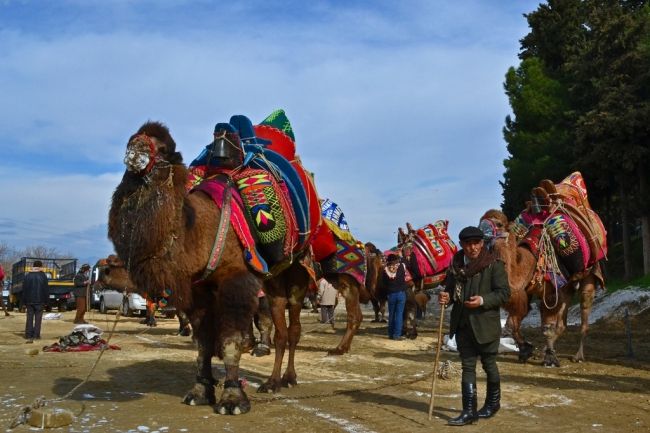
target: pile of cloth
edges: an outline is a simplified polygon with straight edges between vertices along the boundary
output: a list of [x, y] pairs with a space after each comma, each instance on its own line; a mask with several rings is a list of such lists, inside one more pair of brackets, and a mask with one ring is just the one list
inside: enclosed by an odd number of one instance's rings
[[74, 327], [71, 333], [65, 336], [59, 337], [59, 341], [43, 348], [43, 352], [81, 352], [106, 349], [120, 350], [120, 346], [109, 344], [101, 337], [103, 330], [91, 324], [81, 324]]

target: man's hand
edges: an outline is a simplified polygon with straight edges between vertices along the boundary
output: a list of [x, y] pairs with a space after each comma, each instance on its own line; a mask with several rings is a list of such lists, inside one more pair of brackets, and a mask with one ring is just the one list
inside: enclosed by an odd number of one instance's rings
[[473, 309], [480, 307], [483, 303], [483, 298], [480, 296], [473, 296], [463, 303], [466, 308]]
[[450, 297], [448, 292], [443, 292], [445, 291], [438, 293], [438, 301], [440, 305], [446, 305], [449, 303], [449, 299]]

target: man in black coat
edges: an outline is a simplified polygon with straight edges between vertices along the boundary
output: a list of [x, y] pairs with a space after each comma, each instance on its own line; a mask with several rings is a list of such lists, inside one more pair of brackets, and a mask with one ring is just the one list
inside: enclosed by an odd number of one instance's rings
[[[463, 425], [476, 422], [480, 418], [490, 418], [500, 409], [500, 378], [496, 360], [501, 335], [500, 308], [509, 298], [510, 290], [504, 263], [496, 258], [488, 249], [484, 248], [483, 233], [479, 228], [470, 226], [463, 229], [459, 235], [462, 250], [455, 255], [448, 271], [444, 291], [439, 294], [439, 303], [445, 305], [450, 302], [453, 306], [450, 319], [450, 335], [455, 336], [462, 366], [462, 396], [463, 410], [459, 416], [448, 421], [449, 425]], [[476, 367], [479, 356], [487, 378], [487, 393], [484, 407], [477, 412]]]
[[42, 261], [35, 260], [32, 266], [32, 270], [26, 274], [23, 282], [22, 301], [26, 308], [26, 318], [25, 335], [26, 343], [33, 343], [33, 339], [40, 339], [41, 326], [44, 307], [47, 303], [49, 294], [48, 280], [46, 275], [42, 270]]

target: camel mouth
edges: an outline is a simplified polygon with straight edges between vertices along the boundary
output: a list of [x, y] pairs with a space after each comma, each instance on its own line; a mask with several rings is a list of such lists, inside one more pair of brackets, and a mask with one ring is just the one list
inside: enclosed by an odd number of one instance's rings
[[127, 149], [125, 156], [123, 161], [128, 171], [139, 173], [143, 171], [148, 167], [151, 160], [149, 152], [145, 152], [139, 151], [135, 149]]

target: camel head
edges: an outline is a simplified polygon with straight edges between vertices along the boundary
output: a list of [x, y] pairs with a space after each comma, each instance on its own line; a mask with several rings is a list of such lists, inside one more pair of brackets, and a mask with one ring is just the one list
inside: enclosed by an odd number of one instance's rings
[[380, 277], [383, 265], [383, 254], [373, 243], [369, 242], [365, 244], [365, 249], [367, 261], [366, 287], [371, 294], [376, 293], [377, 284], [379, 277]]
[[98, 280], [103, 286], [112, 288], [118, 290], [125, 290], [129, 292], [137, 290], [133, 282], [130, 277], [123, 261], [117, 255], [110, 255], [105, 259], [104, 259], [101, 267]]
[[124, 160], [127, 171], [144, 176], [150, 173], [157, 163], [176, 164], [182, 163], [182, 157], [180, 153], [176, 151], [176, 144], [171, 136], [167, 127], [163, 124], [159, 122], [146, 122], [129, 140]]

